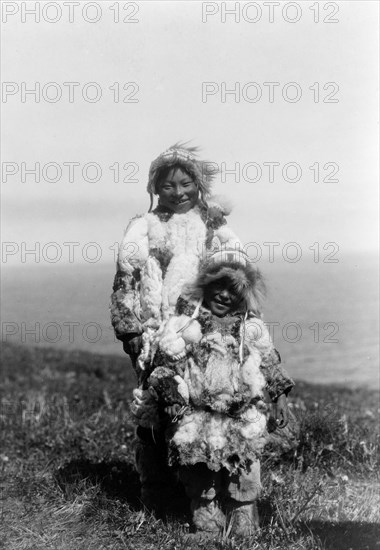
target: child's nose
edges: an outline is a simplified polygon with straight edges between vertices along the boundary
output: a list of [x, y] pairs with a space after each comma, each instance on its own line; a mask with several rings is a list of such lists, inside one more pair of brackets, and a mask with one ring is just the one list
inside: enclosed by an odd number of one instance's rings
[[180, 197], [182, 196], [184, 191], [182, 187], [180, 186], [178, 186], [174, 188], [174, 194], [176, 197]]
[[220, 289], [219, 296], [225, 300], [228, 300], [229, 298], [229, 294], [228, 290], [224, 289], [222, 289], [221, 291]]

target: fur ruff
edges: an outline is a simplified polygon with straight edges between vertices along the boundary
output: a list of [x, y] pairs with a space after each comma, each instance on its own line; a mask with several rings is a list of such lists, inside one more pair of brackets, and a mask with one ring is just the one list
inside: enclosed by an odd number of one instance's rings
[[262, 302], [265, 296], [266, 289], [263, 277], [260, 271], [248, 264], [244, 265], [236, 261], [223, 261], [219, 263], [211, 264], [206, 262], [201, 269], [195, 285], [188, 286], [187, 291], [187, 296], [195, 300], [199, 300], [203, 297], [205, 288], [211, 283], [223, 278], [227, 278], [232, 284], [239, 297], [243, 300], [246, 309], [256, 312], [260, 311]]

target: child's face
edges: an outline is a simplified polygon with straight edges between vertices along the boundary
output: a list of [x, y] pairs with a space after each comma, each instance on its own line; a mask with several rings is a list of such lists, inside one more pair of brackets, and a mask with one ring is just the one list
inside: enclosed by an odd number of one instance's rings
[[222, 317], [237, 310], [242, 300], [237, 294], [228, 278], [222, 278], [209, 284], [204, 290], [204, 300], [207, 306], [213, 314], [219, 317]]
[[158, 189], [159, 201], [161, 205], [176, 213], [186, 213], [194, 207], [198, 198], [198, 189], [190, 176], [180, 168], [173, 168], [163, 181], [159, 182]]

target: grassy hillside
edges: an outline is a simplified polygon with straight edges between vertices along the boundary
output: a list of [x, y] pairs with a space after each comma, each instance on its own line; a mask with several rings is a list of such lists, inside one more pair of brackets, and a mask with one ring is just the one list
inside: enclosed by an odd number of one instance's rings
[[[182, 537], [188, 530], [187, 502], [173, 510], [168, 502], [168, 517], [157, 518], [143, 510], [139, 501], [139, 482], [133, 467], [133, 428], [129, 418], [128, 405], [134, 380], [127, 358], [5, 344], [2, 349], [1, 442], [0, 462], [2, 474], [3, 533], [1, 537], [7, 550], [56, 549], [62, 550], [123, 549], [185, 549]], [[264, 492], [260, 504], [262, 528], [257, 536], [245, 539], [227, 538], [207, 544], [208, 549], [244, 550], [307, 549], [374, 549], [380, 547], [377, 525], [379, 521], [378, 434], [379, 394], [374, 391], [299, 383], [292, 393], [290, 408], [300, 424], [300, 439], [296, 447], [280, 451], [275, 439], [262, 460]]]

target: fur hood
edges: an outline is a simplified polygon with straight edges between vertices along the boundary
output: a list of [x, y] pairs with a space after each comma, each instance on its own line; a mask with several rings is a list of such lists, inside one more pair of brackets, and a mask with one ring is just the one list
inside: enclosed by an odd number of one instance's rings
[[193, 299], [199, 300], [203, 297], [205, 288], [211, 283], [223, 278], [227, 278], [231, 282], [234, 289], [243, 302], [246, 310], [252, 311], [256, 313], [261, 311], [261, 305], [266, 293], [266, 288], [262, 274], [258, 269], [253, 267], [248, 257], [241, 251], [230, 251], [226, 250], [222, 255], [219, 251], [217, 260], [213, 257], [209, 258], [201, 267], [195, 284], [188, 288], [187, 295]]
[[211, 188], [214, 177], [218, 171], [216, 163], [200, 160], [196, 157], [199, 150], [197, 147], [187, 147], [186, 144], [176, 143], [157, 157], [151, 164], [149, 172], [149, 178], [147, 190], [151, 196], [157, 193], [157, 178], [159, 170], [164, 167], [178, 167], [182, 168], [191, 176], [200, 192], [203, 201], [210, 197], [211, 193]]

